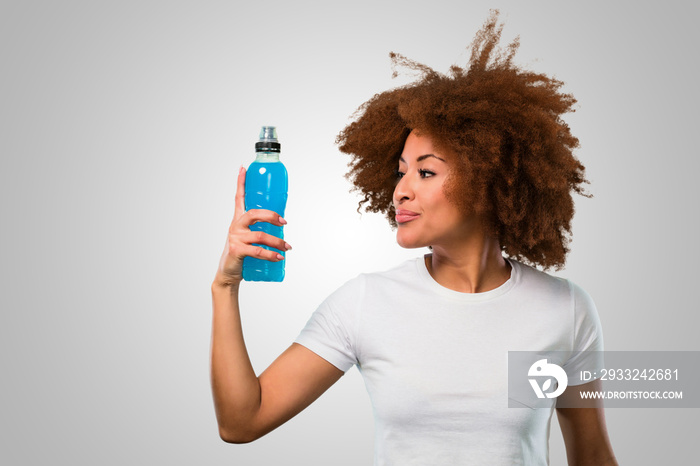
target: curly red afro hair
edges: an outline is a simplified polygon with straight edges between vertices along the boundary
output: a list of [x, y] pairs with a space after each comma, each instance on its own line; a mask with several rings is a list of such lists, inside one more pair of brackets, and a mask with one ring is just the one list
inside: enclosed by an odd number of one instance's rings
[[480, 215], [485, 219], [487, 232], [498, 238], [505, 254], [518, 260], [543, 267], [559, 269], [564, 265], [571, 233], [571, 222], [574, 212], [573, 192], [589, 197], [583, 190], [585, 168], [572, 153], [579, 144], [560, 115], [571, 112], [576, 101], [572, 95], [560, 92], [563, 83], [546, 75], [523, 70], [511, 62], [520, 44], [517, 38], [503, 52], [498, 47], [503, 25], [498, 23], [498, 11], [494, 11], [471, 43], [471, 55], [467, 68], [452, 66], [447, 76], [395, 53], [390, 54], [393, 63], [419, 71], [423, 75], [417, 82], [378, 94], [362, 105], [351, 123], [336, 137], [340, 150], [352, 156], [347, 176], [363, 197], [358, 208], [386, 214], [392, 226], [396, 226], [392, 201], [398, 161], [408, 134], [413, 130], [431, 138], [435, 147], [455, 161], [446, 186], [446, 197], [467, 213]]

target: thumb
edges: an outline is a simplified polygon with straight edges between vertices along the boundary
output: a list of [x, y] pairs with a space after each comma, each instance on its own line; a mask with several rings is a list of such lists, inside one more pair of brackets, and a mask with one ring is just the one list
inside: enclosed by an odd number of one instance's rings
[[237, 189], [235, 197], [235, 205], [234, 220], [236, 220], [245, 213], [245, 187], [246, 169], [242, 166], [240, 166], [237, 182]]

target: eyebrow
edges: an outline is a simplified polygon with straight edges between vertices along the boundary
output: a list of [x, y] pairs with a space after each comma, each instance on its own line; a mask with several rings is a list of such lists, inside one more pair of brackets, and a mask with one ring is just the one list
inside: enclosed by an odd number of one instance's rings
[[[433, 157], [443, 162], [445, 162], [445, 160], [433, 154], [424, 154], [426, 155], [422, 155], [417, 158], [417, 162], [420, 162], [430, 157]], [[402, 156], [401, 158], [400, 156], [399, 161], [406, 163], [405, 159]]]

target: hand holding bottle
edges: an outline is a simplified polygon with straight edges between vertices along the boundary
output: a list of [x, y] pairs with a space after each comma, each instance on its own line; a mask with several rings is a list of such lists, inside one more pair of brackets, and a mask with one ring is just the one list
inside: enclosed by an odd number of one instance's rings
[[242, 279], [242, 269], [243, 261], [246, 256], [278, 263], [285, 258], [277, 252], [269, 250], [253, 244], [265, 245], [283, 251], [291, 250], [291, 246], [282, 239], [261, 231], [250, 231], [250, 225], [259, 222], [266, 222], [280, 227], [286, 224], [285, 220], [273, 211], [262, 209], [252, 209], [246, 212], [245, 205], [245, 184], [246, 172], [242, 166], [238, 174], [237, 189], [235, 199], [235, 214], [229, 229], [225, 247], [219, 265], [214, 283], [228, 286], [233, 285], [238, 285]]

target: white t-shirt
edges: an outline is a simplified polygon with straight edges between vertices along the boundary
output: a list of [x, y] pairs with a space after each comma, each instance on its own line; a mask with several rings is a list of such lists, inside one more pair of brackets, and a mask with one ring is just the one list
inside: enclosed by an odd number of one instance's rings
[[362, 375], [373, 406], [375, 421], [375, 465], [548, 465], [548, 439], [554, 399], [548, 409], [508, 408], [508, 351], [564, 351], [576, 355], [563, 363], [571, 386], [583, 383], [577, 375], [583, 364], [580, 351], [603, 351], [602, 331], [595, 306], [586, 292], [568, 280], [554, 277], [511, 259], [511, 276], [501, 287], [482, 293], [462, 293], [443, 287], [433, 279], [421, 256], [385, 272], [359, 275], [339, 288], [320, 305], [296, 340], [343, 371], [356, 365]]

